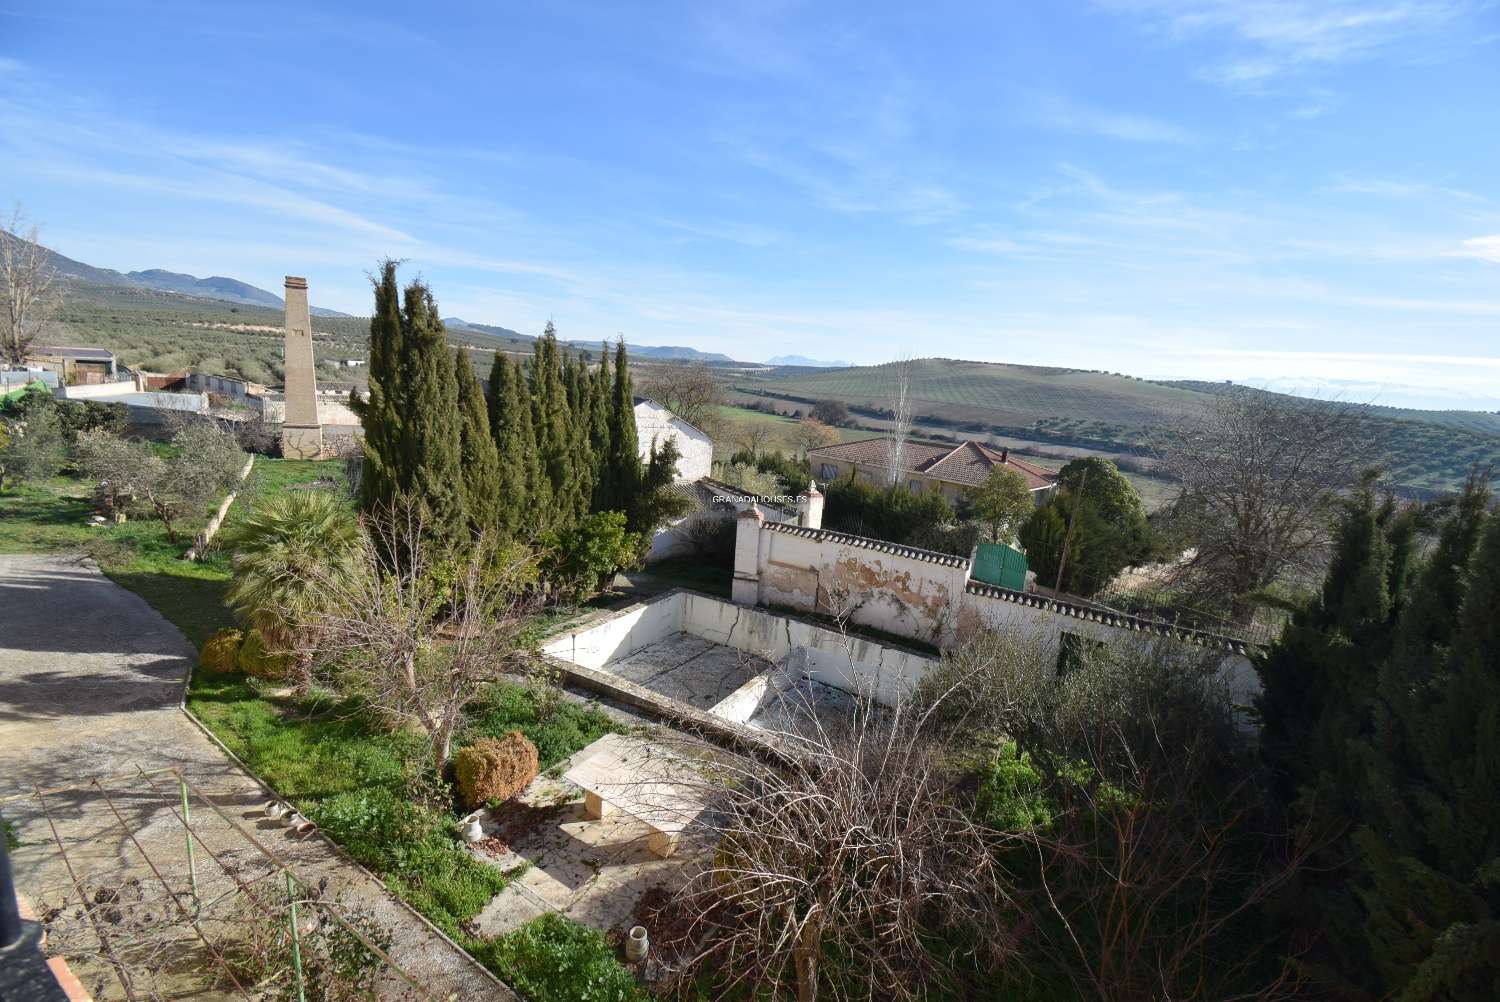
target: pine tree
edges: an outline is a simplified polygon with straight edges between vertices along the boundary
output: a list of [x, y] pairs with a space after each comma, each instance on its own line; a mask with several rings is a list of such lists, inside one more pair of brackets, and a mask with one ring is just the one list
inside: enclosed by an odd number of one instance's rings
[[499, 525], [501, 475], [498, 451], [490, 427], [486, 401], [482, 390], [474, 374], [467, 349], [460, 347], [455, 350], [454, 374], [460, 410], [460, 448], [462, 479], [462, 498], [471, 533], [494, 532]]
[[600, 467], [600, 485], [595, 506], [598, 510], [627, 511], [638, 490], [642, 475], [642, 465], [639, 457], [632, 390], [625, 344], [621, 338], [617, 345], [607, 424], [608, 448]]

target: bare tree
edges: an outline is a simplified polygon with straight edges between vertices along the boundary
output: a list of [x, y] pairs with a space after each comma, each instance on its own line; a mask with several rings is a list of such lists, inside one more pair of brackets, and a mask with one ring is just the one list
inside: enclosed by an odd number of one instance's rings
[[890, 402], [892, 416], [888, 436], [890, 441], [888, 483], [894, 485], [900, 482], [904, 468], [904, 456], [906, 445], [911, 433], [912, 415], [911, 380], [914, 364], [910, 356], [892, 363], [895, 381]]
[[60, 302], [61, 290], [55, 269], [49, 264], [47, 251], [38, 243], [39, 229], [34, 224], [28, 227], [21, 209], [17, 205], [4, 229], [0, 231], [0, 294], [4, 308], [0, 315], [0, 359], [12, 366], [23, 365], [33, 342]]
[[482, 535], [446, 553], [431, 541], [420, 505], [407, 497], [399, 497], [364, 519], [362, 537], [364, 572], [356, 575], [325, 574], [326, 606], [304, 639], [313, 667], [342, 692], [361, 697], [399, 723], [416, 725], [429, 738], [435, 767], [442, 773], [450, 761], [453, 739], [466, 710], [486, 683], [522, 665], [523, 636], [536, 600], [528, 587], [535, 582], [536, 555], [528, 548]]
[[836, 443], [839, 435], [828, 425], [813, 417], [805, 417], [799, 421], [794, 433], [794, 440], [800, 454], [805, 457], [809, 451]]
[[[1016, 924], [1002, 914], [1011, 896], [996, 846], [1018, 841], [982, 827], [953, 795], [952, 760], [923, 735], [923, 721], [906, 701], [884, 708], [865, 695], [851, 699], [845, 718], [819, 713], [815, 682], [789, 675], [774, 681], [768, 697], [782, 727], [776, 739], [785, 750], [784, 758], [716, 760], [706, 794], [714, 852], [710, 863], [673, 900], [678, 934], [664, 945], [678, 957], [674, 976], [683, 987], [710, 971], [726, 993], [775, 996], [794, 985], [799, 1002], [825, 997], [909, 1000], [926, 997], [928, 987], [977, 959], [980, 970], [1003, 964], [1011, 952]], [[931, 948], [931, 936], [948, 930], [968, 943], [962, 955]]]
[[657, 364], [641, 372], [637, 379], [638, 391], [661, 404], [686, 421], [705, 431], [710, 431], [717, 420], [716, 408], [723, 403], [723, 389], [718, 379], [710, 368], [702, 363]]
[[1217, 395], [1204, 411], [1178, 418], [1159, 447], [1161, 471], [1178, 482], [1178, 492], [1169, 509], [1171, 523], [1192, 551], [1177, 567], [1177, 583], [1196, 595], [1229, 603], [1235, 620], [1246, 623], [1254, 614], [1257, 594], [1290, 574], [1316, 575], [1326, 554], [1332, 531], [1331, 510], [1338, 494], [1351, 486], [1376, 453], [1366, 406], [1337, 402], [1295, 399], [1247, 388]]
[[770, 423], [759, 420], [746, 420], [735, 427], [733, 440], [738, 449], [749, 453], [752, 457], [757, 456], [764, 452], [773, 432], [773, 427]]

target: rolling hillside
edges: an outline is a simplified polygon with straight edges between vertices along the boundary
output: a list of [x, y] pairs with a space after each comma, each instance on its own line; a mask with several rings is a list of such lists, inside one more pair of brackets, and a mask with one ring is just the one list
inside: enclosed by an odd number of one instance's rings
[[[1204, 406], [1210, 394], [1226, 390], [1225, 383], [1159, 383], [1122, 375], [1088, 370], [1009, 365], [941, 359], [915, 361], [911, 385], [916, 413], [923, 423], [977, 436], [993, 434], [1043, 443], [1126, 453], [1145, 453], [1157, 430], [1174, 417]], [[1500, 416], [1480, 412], [1428, 411], [1375, 407], [1370, 425], [1393, 483], [1419, 491], [1455, 490], [1475, 466], [1500, 468]], [[808, 403], [823, 399], [841, 400], [862, 417], [877, 418], [888, 409], [895, 384], [894, 365], [827, 370], [781, 369], [737, 378], [733, 386], [743, 394]]]

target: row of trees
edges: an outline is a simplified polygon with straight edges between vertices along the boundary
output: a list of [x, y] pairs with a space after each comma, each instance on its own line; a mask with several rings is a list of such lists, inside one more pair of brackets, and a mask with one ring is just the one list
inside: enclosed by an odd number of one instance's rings
[[[680, 511], [682, 501], [670, 492], [678, 456], [671, 440], [653, 446], [645, 463], [639, 459], [629, 365], [623, 340], [615, 347], [613, 367], [607, 349], [596, 369], [565, 351], [549, 322], [530, 359], [515, 364], [502, 351], [495, 355], [486, 396], [475, 375], [466, 349], [450, 349], [431, 291], [419, 280], [398, 288], [395, 262], [387, 261], [375, 285], [375, 310], [371, 322], [369, 396], [356, 404], [364, 423], [364, 466], [360, 488], [360, 508], [369, 513], [399, 497], [409, 497], [421, 507], [426, 528], [451, 544], [486, 534], [525, 539], [554, 551], [597, 549], [601, 540], [615, 540], [626, 552], [609, 554], [609, 561], [625, 563], [663, 521]], [[561, 568], [569, 554], [559, 553]]]
[[[1446, 1000], [1493, 998], [1500, 994], [1500, 736], [1500, 513], [1491, 510], [1487, 474], [1474, 477], [1458, 500], [1425, 510], [1380, 497], [1370, 481], [1342, 502], [1334, 553], [1321, 592], [1300, 604], [1278, 643], [1256, 664], [1265, 690], [1258, 703], [1265, 756], [1275, 775], [1274, 790], [1294, 829], [1327, 846], [1282, 905], [1282, 916], [1317, 943], [1307, 958], [1308, 975], [1341, 997]], [[1435, 531], [1436, 539], [1425, 558], [1423, 540]]]

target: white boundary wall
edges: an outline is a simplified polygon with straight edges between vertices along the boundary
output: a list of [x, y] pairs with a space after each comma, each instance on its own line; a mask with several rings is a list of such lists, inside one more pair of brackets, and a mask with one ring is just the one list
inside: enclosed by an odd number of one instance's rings
[[[607, 671], [608, 664], [679, 631], [765, 658], [779, 666], [779, 672], [808, 676], [817, 682], [889, 705], [912, 690], [924, 674], [936, 665], [935, 659], [774, 613], [741, 607], [713, 597], [679, 589], [553, 639], [542, 648], [545, 653], [591, 669]], [[733, 720], [741, 702], [753, 710], [771, 682], [761, 674], [714, 707], [713, 713]]]

